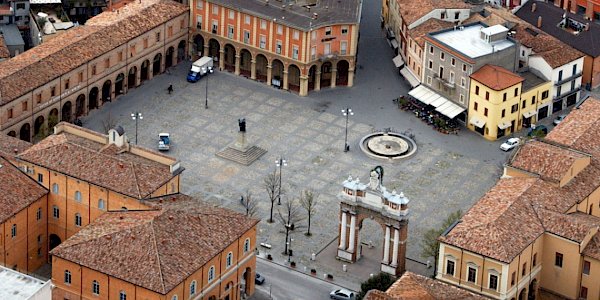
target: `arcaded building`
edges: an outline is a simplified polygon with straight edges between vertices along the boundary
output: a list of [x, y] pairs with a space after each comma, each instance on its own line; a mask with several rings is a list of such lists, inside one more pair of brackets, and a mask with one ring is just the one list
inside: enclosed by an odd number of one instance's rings
[[259, 0], [190, 0], [191, 44], [192, 57], [209, 56], [217, 59], [220, 70], [226, 70], [286, 90], [294, 91], [305, 97], [309, 91], [317, 91], [323, 88], [353, 85], [361, 10], [361, 0], [320, 0], [279, 1]]
[[38, 140], [44, 136], [60, 121], [70, 121], [98, 107], [159, 74], [185, 57], [188, 34], [188, 6], [169, 0], [145, 0], [133, 2], [117, 10], [106, 12], [88, 20], [84, 26], [78, 26], [59, 36], [14, 58], [0, 62], [0, 131], [27, 141]]

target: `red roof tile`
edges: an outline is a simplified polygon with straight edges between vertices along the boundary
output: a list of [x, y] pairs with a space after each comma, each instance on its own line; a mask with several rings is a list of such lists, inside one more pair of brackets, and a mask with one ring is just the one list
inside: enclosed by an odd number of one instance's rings
[[436, 9], [470, 9], [472, 6], [468, 4], [463, 1], [455, 0], [424, 0], [420, 1], [406, 0], [397, 0], [401, 16], [404, 20], [408, 27], [414, 22], [432, 11]]
[[[485, 297], [455, 286], [417, 274], [410, 272], [405, 272], [386, 292], [390, 299], [407, 300], [434, 300], [438, 299], [451, 300], [478, 300], [489, 299]], [[379, 298], [366, 298], [369, 300], [374, 300]]]
[[14, 137], [13, 137], [0, 133], [0, 156], [4, 157], [8, 159], [13, 159], [17, 154], [23, 152], [33, 144]]
[[4, 38], [2, 34], [0, 34], [0, 59], [5, 59], [10, 57], [10, 53], [8, 48], [5, 42]]
[[494, 90], [498, 91], [503, 90], [515, 85], [524, 81], [524, 78], [502, 67], [493, 65], [486, 64], [470, 76], [473, 79]]
[[21, 171], [15, 167], [8, 161], [0, 157], [0, 223], [2, 223], [31, 204], [36, 201], [41, 197], [47, 194], [47, 190]]
[[538, 215], [546, 231], [548, 232], [576, 242], [580, 243], [593, 228], [598, 228], [600, 225], [600, 218], [582, 213], [578, 212], [579, 213], [566, 214], [543, 209], [538, 209]]
[[216, 207], [182, 194], [153, 199], [145, 202], [160, 207], [155, 210], [108, 212], [51, 251], [52, 255], [81, 265], [102, 273], [121, 279], [161, 294], [166, 294], [203, 266], [212, 258], [257, 224], [258, 220], [248, 218], [241, 214], [227, 209]]
[[582, 253], [586, 256], [594, 258], [598, 260], [600, 260], [600, 232], [597, 232], [592, 238], [584, 249]]
[[572, 148], [581, 151], [592, 154], [599, 153], [600, 149], [600, 100], [593, 98], [589, 98], [577, 109], [573, 109], [562, 122], [547, 135], [546, 139]]

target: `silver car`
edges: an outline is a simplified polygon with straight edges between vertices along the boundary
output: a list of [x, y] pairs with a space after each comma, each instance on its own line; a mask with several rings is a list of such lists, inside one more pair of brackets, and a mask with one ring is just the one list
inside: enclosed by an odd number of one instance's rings
[[330, 293], [330, 297], [331, 299], [342, 300], [354, 300], [355, 298], [355, 293], [349, 290], [345, 289], [338, 289], [336, 290], [335, 290]]

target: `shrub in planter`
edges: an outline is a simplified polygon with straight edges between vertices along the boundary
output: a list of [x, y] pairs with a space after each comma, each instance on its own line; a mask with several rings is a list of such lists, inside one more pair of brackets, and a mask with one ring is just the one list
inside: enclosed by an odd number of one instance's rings
[[315, 268], [312, 268], [311, 270], [311, 274], [316, 274], [316, 272], [317, 272]]
[[268, 254], [267, 257], [268, 260], [272, 260], [273, 259], [271, 254]]
[[291, 267], [295, 268], [296, 267], [296, 263], [293, 261], [290, 263]]
[[332, 280], [333, 279], [333, 275], [331, 274], [327, 274], [327, 279]]

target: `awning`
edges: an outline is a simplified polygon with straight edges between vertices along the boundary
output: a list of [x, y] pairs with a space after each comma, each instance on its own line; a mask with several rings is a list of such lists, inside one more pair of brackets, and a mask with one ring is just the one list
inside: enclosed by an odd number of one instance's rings
[[465, 111], [465, 109], [455, 104], [450, 101], [447, 101], [442, 105], [436, 108], [436, 112], [437, 111], [451, 119], [455, 117], [464, 111]]
[[535, 110], [531, 110], [533, 111], [528, 111], [523, 113], [523, 117], [525, 118], [529, 118], [537, 114], [537, 111]]
[[478, 117], [471, 117], [469, 123], [479, 128], [481, 128], [485, 125], [485, 121], [482, 120], [477, 118]]
[[400, 70], [400, 74], [406, 79], [413, 88], [418, 86], [420, 83], [420, 81], [409, 71], [407, 67], [404, 68]]
[[398, 44], [397, 40], [394, 38], [395, 39], [391, 39], [391, 45], [393, 49], [397, 49], [399, 45]]
[[511, 127], [511, 123], [505, 122], [501, 122], [498, 124], [498, 128], [503, 130], [507, 128]]
[[398, 68], [404, 65], [404, 62], [401, 55], [397, 55], [397, 56], [393, 58], [393, 61], [396, 67], [398, 67]]
[[[428, 88], [423, 85], [420, 85], [415, 88], [409, 92], [409, 95], [428, 105], [434, 106], [438, 112], [452, 119], [464, 111], [466, 109], [454, 103], [446, 98], [441, 96], [432, 90]], [[400, 71], [405, 70], [405, 68]]]

